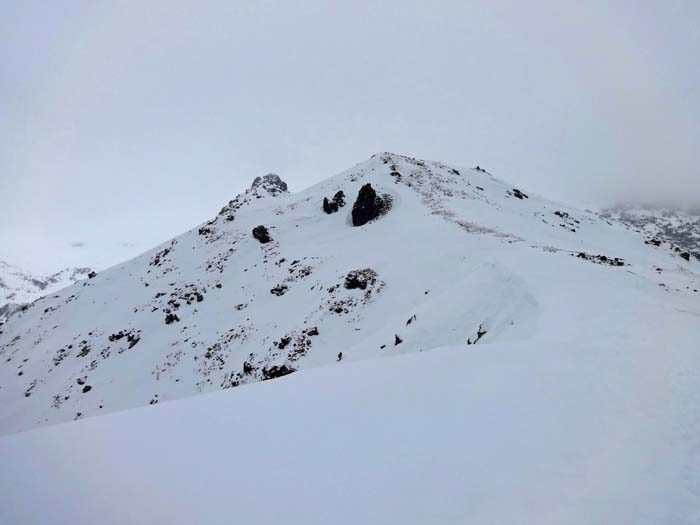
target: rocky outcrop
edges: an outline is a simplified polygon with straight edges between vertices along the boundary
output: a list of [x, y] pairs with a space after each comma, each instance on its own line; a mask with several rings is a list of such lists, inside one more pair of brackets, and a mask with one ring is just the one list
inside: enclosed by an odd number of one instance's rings
[[295, 369], [285, 364], [279, 366], [274, 366], [267, 368], [263, 368], [262, 373], [262, 380], [268, 380], [284, 376], [292, 373], [296, 371]]
[[263, 225], [259, 225], [252, 230], [252, 236], [256, 239], [262, 244], [268, 243], [272, 241], [272, 238], [270, 237], [268, 229]]
[[361, 187], [356, 200], [353, 206], [352, 213], [352, 218], [353, 226], [361, 226], [377, 218], [384, 212], [386, 205], [384, 199], [378, 195], [369, 182]]
[[258, 193], [263, 191], [270, 195], [275, 196], [288, 192], [288, 185], [276, 174], [270, 173], [261, 177], [259, 176], [254, 179], [250, 189], [251, 192]]
[[218, 215], [228, 222], [234, 221], [237, 213], [244, 207], [255, 200], [267, 197], [276, 197], [288, 193], [288, 188], [286, 183], [276, 174], [271, 173], [261, 177], [259, 176], [254, 179], [250, 188], [237, 196], [221, 209]]
[[358, 289], [365, 290], [369, 284], [373, 284], [376, 280], [377, 275], [376, 272], [369, 268], [358, 270], [353, 270], [348, 273], [345, 278], [344, 285], [345, 289]]

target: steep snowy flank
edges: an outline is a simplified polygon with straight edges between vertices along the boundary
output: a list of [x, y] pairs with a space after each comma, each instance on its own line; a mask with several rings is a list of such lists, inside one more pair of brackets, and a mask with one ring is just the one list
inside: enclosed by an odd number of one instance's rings
[[87, 278], [90, 268], [67, 268], [47, 276], [37, 275], [0, 260], [0, 321], [20, 307], [33, 301], [42, 296], [59, 290], [81, 279]]
[[307, 368], [430, 350], [446, 346], [462, 348], [466, 352], [477, 346], [544, 340], [566, 327], [569, 340], [586, 339], [618, 353], [617, 323], [637, 323], [625, 310], [645, 304], [627, 302], [624, 294], [589, 297], [592, 283], [605, 283], [612, 290], [641, 289], [640, 297], [697, 321], [699, 261], [684, 259], [664, 247], [652, 245], [620, 223], [549, 201], [496, 179], [482, 169], [464, 169], [387, 153], [378, 155], [301, 193], [291, 194], [276, 174], [256, 179], [249, 190], [232, 200], [210, 221], [134, 259], [39, 300], [0, 326], [0, 432], [5, 433], [141, 406], [283, 376]]

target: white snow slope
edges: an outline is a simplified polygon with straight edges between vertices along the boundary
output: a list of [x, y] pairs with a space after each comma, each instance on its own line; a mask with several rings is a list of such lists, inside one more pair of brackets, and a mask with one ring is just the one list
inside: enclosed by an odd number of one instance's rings
[[[0, 328], [0, 431], [7, 433], [258, 381], [282, 365], [300, 371], [271, 381], [0, 438], [0, 523], [564, 523], [699, 523], [700, 515], [700, 263], [651, 244], [618, 223], [534, 196], [518, 199], [512, 188], [482, 171], [459, 169], [391, 154], [382, 154], [299, 194], [287, 194], [271, 177], [236, 199], [217, 218], [140, 257], [42, 300]], [[367, 182], [393, 200], [388, 214], [359, 228], [348, 219], [359, 188]], [[346, 273], [368, 267], [377, 273], [365, 290], [343, 288]], [[330, 216], [321, 210], [321, 199], [343, 189], [349, 204]], [[274, 241], [261, 245], [250, 233], [259, 223], [267, 226]], [[577, 254], [624, 258], [624, 267]], [[166, 309], [180, 319], [165, 325]]]

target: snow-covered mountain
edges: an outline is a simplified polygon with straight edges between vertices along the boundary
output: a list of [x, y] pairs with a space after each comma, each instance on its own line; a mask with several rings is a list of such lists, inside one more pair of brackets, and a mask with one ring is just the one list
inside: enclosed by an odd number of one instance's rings
[[[227, 204], [213, 219], [134, 259], [35, 302], [0, 328], [0, 430], [5, 433], [188, 396], [281, 376], [304, 368], [426, 350], [442, 346], [480, 344], [529, 339], [551, 324], [543, 315], [543, 299], [531, 277], [553, 263], [559, 269], [548, 276], [554, 282], [564, 279], [586, 280], [611, 276], [618, 280], [633, 279], [698, 302], [697, 262], [688, 262], [659, 247], [645, 245], [642, 237], [628, 233], [626, 226], [522, 192], [479, 169], [467, 170], [391, 154], [380, 154], [299, 194], [292, 194], [275, 174], [256, 179], [250, 189]], [[384, 207], [377, 218], [361, 226], [353, 226], [353, 204], [361, 188], [369, 183]]]
[[608, 209], [603, 212], [602, 216], [624, 223], [636, 232], [645, 236], [649, 242], [655, 244], [666, 243], [676, 252], [687, 258], [692, 256], [700, 261], [700, 211], [660, 207], [624, 205]]
[[85, 279], [92, 270], [86, 267], [66, 268], [49, 275], [39, 275], [20, 268], [0, 260], [0, 319], [4, 319], [18, 308], [33, 301], [42, 296], [59, 290], [81, 279]]
[[[547, 200], [497, 179], [481, 168], [466, 169], [383, 152], [296, 195], [275, 174], [256, 179], [250, 189], [227, 204], [214, 218], [138, 257], [39, 300], [0, 326], [0, 432], [6, 434], [52, 423], [85, 420], [0, 438], [1, 490], [0, 521], [10, 523], [221, 523], [230, 519], [250, 523], [697, 523], [700, 513], [700, 394], [700, 261], [683, 258], [670, 243], [656, 243], [617, 220]], [[213, 394], [168, 402], [202, 392]], [[85, 418], [131, 408], [105, 417]]]

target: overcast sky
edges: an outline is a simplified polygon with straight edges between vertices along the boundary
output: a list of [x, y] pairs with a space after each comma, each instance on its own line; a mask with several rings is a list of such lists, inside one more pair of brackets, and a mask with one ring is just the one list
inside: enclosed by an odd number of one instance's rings
[[55, 2], [3, 1], [0, 22], [0, 224], [0, 259], [25, 249], [24, 243], [50, 239], [53, 246], [75, 242], [130, 242], [141, 246], [167, 239], [212, 216], [257, 175], [277, 171], [295, 191], [345, 169], [379, 151], [391, 151], [466, 166], [482, 165], [498, 176], [532, 191], [585, 206], [630, 199], [666, 199], [700, 205], [700, 1], [439, 1], [353, 2], [181, 1], [176, 0]]

